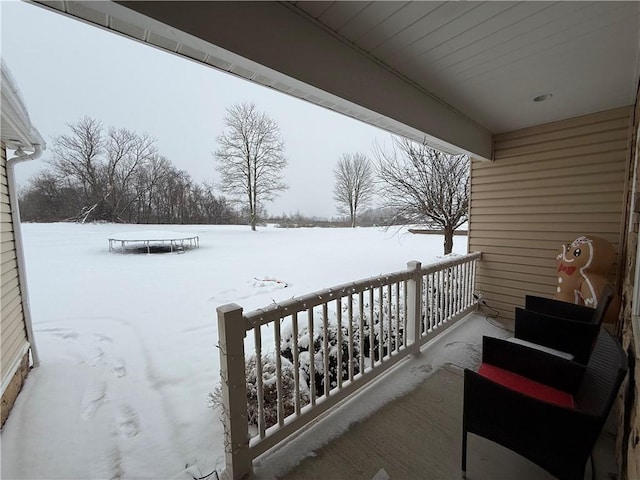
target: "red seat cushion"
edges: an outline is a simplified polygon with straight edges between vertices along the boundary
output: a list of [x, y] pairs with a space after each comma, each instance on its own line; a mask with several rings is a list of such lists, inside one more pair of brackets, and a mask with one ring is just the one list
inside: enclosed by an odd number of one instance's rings
[[477, 372], [484, 377], [508, 388], [545, 402], [554, 404], [568, 408], [575, 408], [575, 404], [573, 396], [565, 392], [532, 380], [512, 372], [495, 366], [490, 364], [483, 363]]

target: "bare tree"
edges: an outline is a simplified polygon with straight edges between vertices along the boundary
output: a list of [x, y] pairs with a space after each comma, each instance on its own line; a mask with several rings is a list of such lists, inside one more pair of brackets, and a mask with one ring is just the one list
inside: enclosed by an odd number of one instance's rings
[[364, 154], [358, 153], [353, 154], [343, 154], [336, 166], [334, 170], [335, 181], [334, 190], [334, 199], [337, 203], [339, 213], [349, 215], [351, 227], [355, 229], [358, 209], [367, 205], [373, 198], [375, 191], [375, 182], [374, 171], [368, 158]]
[[393, 150], [390, 154], [378, 146], [374, 147], [380, 185], [381, 198], [385, 205], [394, 208], [396, 219], [402, 219], [403, 223], [422, 223], [431, 228], [441, 229], [444, 234], [444, 254], [451, 253], [453, 245], [453, 235], [455, 230], [468, 220], [469, 196], [469, 158], [465, 155], [452, 155], [440, 152], [429, 147], [426, 143], [418, 144], [406, 139], [393, 138]]
[[53, 158], [50, 162], [61, 183], [78, 191], [79, 212], [76, 217], [84, 221], [90, 218], [111, 221], [131, 220], [120, 217], [129, 212], [131, 205], [135, 202], [139, 194], [136, 190], [134, 181], [137, 174], [157, 153], [154, 140], [146, 135], [142, 135], [123, 129], [110, 129], [107, 135], [103, 135], [103, 126], [99, 121], [85, 117], [76, 123], [68, 125], [72, 134], [56, 136], [53, 142]]
[[249, 214], [251, 229], [255, 231], [260, 205], [274, 199], [279, 192], [288, 188], [282, 179], [282, 170], [288, 165], [284, 153], [284, 142], [281, 137], [277, 123], [264, 113], [258, 111], [254, 103], [248, 104], [244, 103], [228, 108], [225, 119], [226, 131], [218, 137], [218, 150], [214, 153], [218, 163], [217, 169], [221, 176], [220, 186], [223, 192], [233, 195], [245, 203]]
[[157, 155], [157, 150], [154, 139], [145, 134], [141, 135], [123, 128], [119, 129], [110, 128], [105, 143], [106, 162], [102, 181], [106, 184], [106, 190], [104, 198], [107, 217], [123, 222], [125, 213], [130, 213], [132, 204], [138, 200], [142, 192], [135, 188], [136, 175], [145, 168]]
[[60, 135], [53, 140], [53, 152], [54, 156], [51, 163], [61, 182], [68, 188], [77, 189], [81, 194], [79, 199], [80, 207], [77, 217], [85, 221], [90, 214], [95, 214], [105, 194], [102, 180], [103, 166], [101, 159], [104, 153], [105, 144], [102, 131], [102, 124], [98, 121], [85, 116], [77, 123], [68, 125], [71, 130], [71, 135]]

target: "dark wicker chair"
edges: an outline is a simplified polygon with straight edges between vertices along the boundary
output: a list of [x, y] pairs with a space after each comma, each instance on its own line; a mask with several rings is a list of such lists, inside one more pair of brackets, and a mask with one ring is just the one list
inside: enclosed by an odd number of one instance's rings
[[613, 299], [613, 288], [608, 284], [600, 294], [597, 309], [541, 297], [527, 296], [525, 300], [525, 309], [516, 306], [514, 338], [518, 340], [522, 340], [570, 354], [572, 359], [579, 363], [586, 364], [588, 360], [608, 307]]
[[495, 442], [527, 458], [560, 479], [583, 479], [586, 463], [605, 422], [626, 372], [627, 359], [619, 343], [608, 332], [601, 330], [587, 366], [534, 349], [495, 338], [483, 337], [483, 363], [478, 373], [468, 369], [464, 371], [464, 392], [462, 458], [462, 475], [466, 478], [467, 446], [467, 433], [473, 433]]
[[614, 291], [611, 284], [606, 284], [603, 288], [598, 299], [598, 304], [595, 309], [587, 306], [575, 304], [553, 299], [530, 295], [525, 295], [525, 309], [531, 311], [562, 318], [593, 323], [601, 323], [614, 296]]

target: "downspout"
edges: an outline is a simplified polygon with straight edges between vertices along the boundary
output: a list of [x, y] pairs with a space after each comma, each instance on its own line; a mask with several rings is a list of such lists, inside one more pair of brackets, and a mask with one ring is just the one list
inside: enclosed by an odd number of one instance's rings
[[19, 207], [17, 192], [15, 181], [14, 165], [24, 162], [34, 160], [40, 157], [42, 153], [41, 145], [33, 144], [34, 152], [30, 154], [25, 154], [21, 147], [15, 152], [16, 156], [8, 160], [6, 166], [9, 195], [11, 203], [11, 215], [14, 231], [14, 236], [15, 246], [18, 268], [18, 275], [20, 286], [27, 337], [27, 339], [30, 345], [33, 365], [35, 367], [39, 366], [40, 361], [35, 342], [32, 325], [32, 320], [28, 295], [26, 267], [23, 249]]

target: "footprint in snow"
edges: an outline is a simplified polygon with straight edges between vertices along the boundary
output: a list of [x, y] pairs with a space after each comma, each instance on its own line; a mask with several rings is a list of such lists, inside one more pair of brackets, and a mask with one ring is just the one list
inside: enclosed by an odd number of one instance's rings
[[92, 335], [100, 342], [113, 343], [113, 339], [110, 337], [106, 335], [96, 333]]
[[118, 359], [115, 363], [112, 368], [112, 370], [114, 374], [117, 378], [121, 378], [125, 376], [126, 376], [127, 372], [124, 360], [122, 359]]
[[72, 341], [77, 339], [79, 335], [78, 333], [72, 330], [64, 328], [50, 328], [46, 329], [41, 329], [37, 331], [39, 332], [48, 333], [55, 337], [60, 338], [64, 340]]
[[122, 435], [131, 438], [136, 436], [140, 431], [140, 429], [138, 417], [134, 409], [128, 405], [124, 405], [119, 408], [117, 420], [117, 424], [118, 432]]
[[98, 409], [107, 401], [107, 387], [105, 382], [101, 382], [97, 384], [95, 382], [85, 390], [81, 405], [81, 417], [83, 420], [87, 420], [93, 417]]
[[95, 347], [94, 352], [92, 356], [92, 358], [89, 362], [89, 364], [93, 366], [98, 366], [96, 365], [100, 364], [104, 357], [105, 353], [100, 347]]

